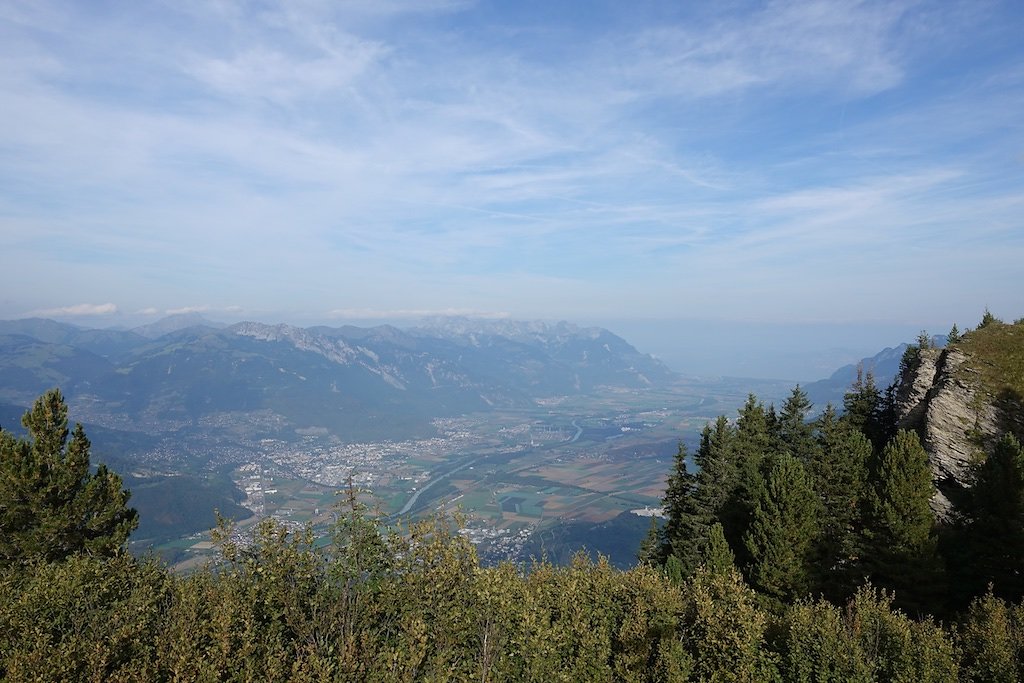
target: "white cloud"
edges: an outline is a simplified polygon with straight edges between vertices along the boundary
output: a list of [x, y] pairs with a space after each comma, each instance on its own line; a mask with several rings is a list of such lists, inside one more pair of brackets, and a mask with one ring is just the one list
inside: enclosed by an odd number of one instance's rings
[[117, 314], [118, 308], [114, 303], [96, 304], [83, 303], [69, 306], [33, 311], [30, 315], [45, 317], [82, 316], [107, 316]]
[[226, 306], [220, 307], [208, 305], [202, 305], [198, 306], [188, 306], [177, 308], [168, 309], [164, 311], [165, 315], [179, 315], [193, 313], [241, 313], [244, 309], [239, 306]]
[[506, 312], [492, 312], [460, 308], [430, 309], [401, 309], [387, 310], [362, 308], [364, 309], [335, 309], [328, 312], [327, 317], [335, 319], [370, 320], [379, 319], [402, 319], [436, 317], [462, 317], [492, 319], [502, 319], [509, 318], [510, 314]]

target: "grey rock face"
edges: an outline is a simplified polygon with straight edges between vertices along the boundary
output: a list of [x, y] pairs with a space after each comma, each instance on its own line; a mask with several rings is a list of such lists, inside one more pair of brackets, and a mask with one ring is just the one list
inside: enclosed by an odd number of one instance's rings
[[970, 466], [981, 454], [981, 440], [997, 435], [998, 415], [993, 398], [979, 391], [980, 381], [966, 363], [967, 356], [957, 349], [942, 350], [927, 350], [921, 353], [921, 361], [916, 371], [899, 386], [896, 397], [898, 425], [901, 429], [914, 429], [921, 437], [923, 446], [928, 453], [937, 491], [932, 500], [932, 509], [940, 519], [948, 518], [958, 499], [969, 483]]

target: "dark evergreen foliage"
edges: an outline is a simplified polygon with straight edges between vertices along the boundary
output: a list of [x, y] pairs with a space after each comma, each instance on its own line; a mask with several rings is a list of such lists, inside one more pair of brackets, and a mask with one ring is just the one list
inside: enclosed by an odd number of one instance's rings
[[688, 471], [686, 446], [681, 441], [674, 459], [673, 471], [669, 477], [663, 503], [663, 507], [667, 520], [664, 532], [664, 546], [661, 554], [665, 562], [671, 557], [679, 564], [682, 576], [689, 576], [699, 564], [699, 542], [709, 521], [708, 515], [698, 507], [695, 495], [697, 487], [697, 476]]
[[966, 512], [967, 519], [958, 536], [961, 548], [967, 551], [961, 555], [957, 574], [968, 595], [979, 595], [990, 584], [995, 595], [1013, 601], [1020, 600], [1024, 595], [1024, 450], [1013, 434], [1006, 434], [996, 445], [991, 455], [976, 468], [975, 483], [971, 490]]
[[855, 380], [850, 389], [844, 394], [842, 420], [851, 428], [864, 434], [869, 439], [875, 451], [880, 451], [888, 440], [887, 430], [883, 423], [884, 401], [881, 393], [875, 384], [874, 377], [870, 371], [864, 373], [863, 368], [858, 367]]
[[958, 343], [961, 339], [961, 334], [955, 322], [953, 324], [947, 336], [947, 344], [952, 345]]
[[28, 434], [28, 439], [17, 439], [5, 432], [0, 432], [0, 565], [21, 564], [38, 561], [53, 562], [81, 553], [109, 556], [119, 551], [138, 522], [137, 512], [126, 506], [130, 493], [121, 487], [121, 478], [100, 464], [95, 473], [90, 472], [90, 443], [79, 423], [69, 436], [66, 406], [60, 391], [55, 389], [40, 397], [22, 419]]
[[782, 600], [805, 595], [812, 586], [810, 567], [811, 553], [819, 533], [819, 503], [813, 492], [810, 481], [802, 464], [791, 455], [783, 454], [772, 457], [765, 482], [756, 499], [750, 527], [743, 539], [750, 558], [747, 573], [753, 586], [767, 595]]
[[813, 432], [813, 426], [807, 421], [813, 406], [809, 400], [807, 394], [797, 384], [784, 404], [778, 419], [778, 432], [782, 448], [805, 466], [814, 457], [817, 445]]
[[872, 454], [872, 447], [864, 433], [853, 429], [847, 422], [837, 419], [833, 408], [829, 406], [817, 422], [819, 449], [808, 467], [813, 487], [821, 503], [821, 534], [814, 554], [815, 584], [829, 599], [840, 602], [850, 597], [862, 578], [861, 562], [863, 553], [864, 510], [868, 481], [868, 462]]
[[942, 567], [937, 551], [938, 541], [934, 515], [929, 504], [935, 491], [927, 456], [916, 433], [901, 430], [883, 450], [873, 468], [869, 494], [864, 565], [875, 584], [896, 591], [896, 604], [915, 613], [927, 612], [941, 594]]
[[701, 558], [701, 565], [711, 572], [718, 573], [724, 573], [735, 571], [735, 558], [726, 540], [721, 523], [715, 523], [710, 527], [707, 540], [702, 549]]

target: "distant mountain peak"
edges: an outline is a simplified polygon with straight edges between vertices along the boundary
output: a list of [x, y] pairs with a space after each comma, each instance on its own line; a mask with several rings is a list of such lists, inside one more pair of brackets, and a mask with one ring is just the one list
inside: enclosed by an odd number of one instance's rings
[[131, 332], [150, 339], [156, 339], [167, 334], [192, 327], [207, 327], [215, 329], [225, 328], [225, 324], [208, 320], [199, 313], [195, 312], [188, 312], [170, 315], [155, 322], [133, 328]]
[[526, 321], [503, 318], [473, 318], [461, 316], [436, 316], [423, 319], [420, 325], [410, 329], [409, 333], [431, 336], [436, 335], [467, 338], [473, 335], [492, 335], [520, 341], [549, 342], [561, 338], [580, 336], [595, 339], [605, 334], [612, 334], [599, 327], [583, 328], [565, 321], [550, 323], [538, 320]]
[[269, 325], [257, 322], [246, 321], [227, 328], [228, 331], [238, 335], [254, 338], [263, 341], [287, 342], [300, 350], [316, 353], [338, 364], [345, 365], [358, 356], [358, 352], [339, 338], [330, 338], [306, 329], [284, 324]]

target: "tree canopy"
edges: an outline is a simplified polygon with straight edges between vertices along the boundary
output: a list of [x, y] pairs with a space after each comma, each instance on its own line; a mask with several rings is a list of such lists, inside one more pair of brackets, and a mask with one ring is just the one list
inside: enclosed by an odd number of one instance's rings
[[7, 432], [0, 432], [0, 565], [20, 564], [35, 561], [54, 562], [78, 553], [108, 557], [121, 549], [138, 523], [137, 511], [126, 506], [130, 493], [123, 488], [120, 477], [101, 465], [92, 473], [90, 463], [90, 443], [80, 423], [69, 433], [66, 404], [59, 390], [54, 389], [41, 396], [24, 416], [22, 422], [28, 433], [27, 439], [19, 439]]

